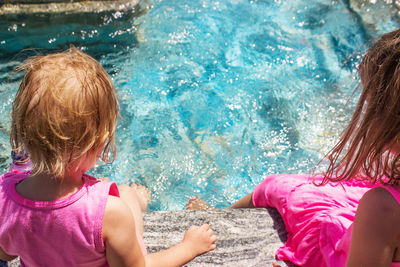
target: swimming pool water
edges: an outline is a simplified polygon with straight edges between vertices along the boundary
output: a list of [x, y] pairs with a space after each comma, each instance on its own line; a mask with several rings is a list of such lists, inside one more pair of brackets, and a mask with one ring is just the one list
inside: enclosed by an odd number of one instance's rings
[[121, 115], [117, 128], [117, 159], [112, 165], [100, 164], [90, 173], [99, 176], [107, 176], [118, 183], [142, 183], [152, 191], [153, 199], [150, 206], [151, 210], [169, 210], [182, 209], [190, 196], [197, 195], [215, 207], [224, 208], [249, 192], [267, 175], [278, 172], [293, 173], [309, 173], [332, 145], [349, 119], [358, 95], [354, 90], [358, 83], [356, 66], [373, 39], [398, 27], [398, 9], [392, 4], [382, 1], [368, 5], [358, 5], [356, 1], [274, 1], [270, 0], [258, 1], [230, 0], [213, 1], [167, 0], [161, 1], [142, 1], [137, 10], [79, 14], [51, 14], [5, 15], [0, 18], [0, 169], [3, 173], [10, 165], [8, 132], [10, 121], [9, 111], [22, 74], [11, 70], [25, 58], [38, 52], [45, 53], [62, 50], [73, 44], [98, 59], [112, 76], [119, 95]]

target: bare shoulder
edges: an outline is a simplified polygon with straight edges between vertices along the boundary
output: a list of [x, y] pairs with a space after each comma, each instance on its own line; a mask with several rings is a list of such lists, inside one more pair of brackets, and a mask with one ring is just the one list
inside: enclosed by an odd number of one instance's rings
[[107, 201], [105, 209], [105, 213], [118, 213], [122, 211], [127, 207], [121, 199], [121, 198], [115, 196], [109, 195]]
[[397, 234], [400, 234], [400, 229], [397, 227], [400, 223], [400, 205], [390, 192], [384, 188], [380, 187], [375, 187], [364, 194], [364, 195], [360, 201], [359, 207], [357, 212], [359, 216], [375, 226], [380, 228], [382, 232], [389, 231], [391, 235], [396, 234], [392, 231], [397, 231]]
[[378, 207], [383, 210], [380, 211], [382, 212], [393, 211], [400, 210], [400, 205], [397, 201], [392, 195], [389, 191], [382, 187], [375, 187], [365, 193], [360, 202], [371, 205], [371, 207]]
[[109, 194], [107, 201], [105, 209], [105, 216], [107, 216], [112, 217], [109, 215], [123, 215], [124, 212], [123, 212], [126, 207], [126, 206], [122, 200], [118, 197], [110, 195]]
[[400, 206], [388, 190], [379, 186], [370, 190], [361, 198], [354, 221], [354, 225], [352, 233], [352, 238], [346, 266], [350, 267], [357, 266], [372, 266], [376, 267], [383, 266], [389, 266], [393, 259], [397, 259], [396, 251], [400, 244], [399, 242], [400, 230], [398, 226], [400, 222]]
[[103, 238], [106, 249], [106, 256], [109, 266], [117, 266], [121, 267], [126, 266], [144, 266], [144, 258], [138, 242], [133, 215], [131, 211], [124, 201], [117, 197], [109, 196], [107, 201], [103, 221]]
[[113, 232], [120, 228], [126, 230], [124, 231], [134, 229], [134, 225], [133, 216], [128, 207], [120, 198], [109, 195], [105, 209], [103, 220], [103, 238], [106, 240], [111, 234]]

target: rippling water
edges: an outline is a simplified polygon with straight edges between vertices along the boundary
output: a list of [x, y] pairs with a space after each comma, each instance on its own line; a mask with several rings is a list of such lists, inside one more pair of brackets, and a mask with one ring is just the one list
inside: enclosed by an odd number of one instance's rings
[[10, 121], [9, 110], [22, 75], [11, 70], [29, 55], [63, 50], [73, 44], [98, 59], [112, 76], [119, 94], [121, 114], [117, 131], [118, 155], [113, 165], [101, 164], [90, 173], [99, 176], [108, 176], [118, 183], [138, 182], [148, 186], [153, 193], [152, 210], [182, 209], [190, 195], [202, 197], [213, 206], [224, 208], [252, 190], [266, 175], [277, 172], [296, 173], [309, 173], [336, 139], [349, 119], [358, 95], [354, 90], [358, 83], [356, 67], [362, 55], [376, 37], [399, 26], [397, 9], [384, 1], [369, 5], [357, 6], [355, 1], [245, 1], [239, 0], [209, 1], [143, 1], [136, 10], [78, 14], [52, 14], [8, 15], [0, 17], [0, 171], [5, 171], [10, 163], [8, 133]]

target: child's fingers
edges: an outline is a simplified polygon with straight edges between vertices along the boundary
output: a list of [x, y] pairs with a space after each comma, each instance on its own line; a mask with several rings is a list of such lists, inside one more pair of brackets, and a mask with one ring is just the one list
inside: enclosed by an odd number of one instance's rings
[[191, 228], [188, 229], [188, 231], [193, 231], [198, 229], [199, 227], [200, 226], [193, 225], [189, 227]]
[[212, 229], [210, 228], [208, 224], [205, 224], [200, 227], [200, 229], [201, 229], [205, 231], [206, 231], [207, 236], [209, 236], [211, 242], [214, 243], [217, 239], [216, 235], [214, 235], [214, 233]]
[[212, 237], [214, 235], [214, 231], [212, 229], [208, 229], [207, 232], [206, 232], [209, 237]]
[[204, 224], [200, 226], [200, 229], [206, 231], [208, 231], [210, 228], [208, 224]]
[[212, 235], [210, 239], [210, 240], [213, 244], [217, 239], [216, 235]]

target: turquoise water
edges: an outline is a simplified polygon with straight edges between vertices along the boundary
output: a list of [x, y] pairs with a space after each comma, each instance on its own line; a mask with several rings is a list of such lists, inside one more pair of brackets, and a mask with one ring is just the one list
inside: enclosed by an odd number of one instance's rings
[[209, 1], [143, 1], [136, 10], [82, 14], [59, 14], [9, 15], [0, 17], [0, 166], [3, 173], [10, 163], [8, 133], [10, 121], [9, 110], [22, 75], [11, 70], [25, 58], [38, 52], [43, 54], [66, 49], [71, 43], [97, 58], [112, 76], [119, 94], [121, 117], [118, 124], [117, 134], [118, 156], [112, 165], [99, 164], [91, 173], [97, 176], [107, 176], [118, 183], [138, 182], [145, 185], [152, 191], [153, 199], [149, 208], [156, 210], [181, 210], [190, 196], [197, 195], [215, 207], [224, 208], [249, 192], [267, 175], [278, 172], [295, 173], [309, 173], [332, 145], [349, 119], [358, 95], [354, 91], [358, 83], [356, 67], [362, 55], [376, 36], [399, 27], [397, 9], [383, 2], [358, 7], [347, 1], [247, 1], [236, 0]]

